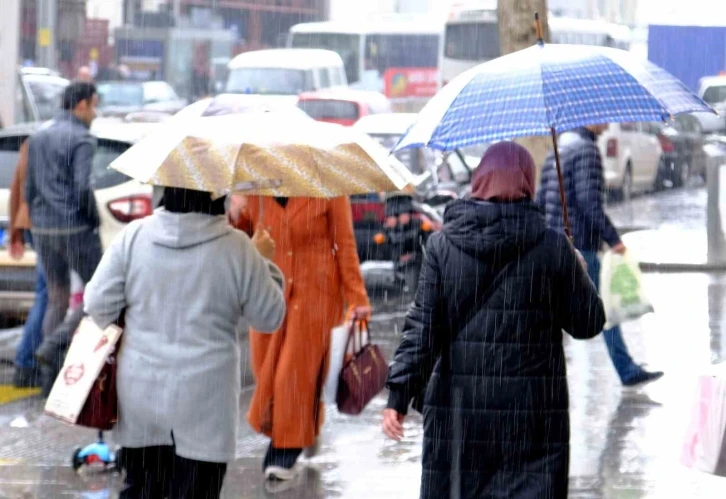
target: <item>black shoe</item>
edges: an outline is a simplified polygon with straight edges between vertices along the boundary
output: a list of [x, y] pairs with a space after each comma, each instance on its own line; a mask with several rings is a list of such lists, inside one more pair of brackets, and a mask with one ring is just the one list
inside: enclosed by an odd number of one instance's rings
[[38, 368], [30, 368], [16, 367], [15, 370], [13, 384], [15, 388], [36, 388], [41, 386], [40, 373]]
[[647, 370], [640, 369], [636, 374], [623, 381], [623, 385], [627, 387], [631, 387], [640, 386], [650, 383], [659, 379], [664, 376], [664, 372], [660, 371], [652, 372], [645, 371]]

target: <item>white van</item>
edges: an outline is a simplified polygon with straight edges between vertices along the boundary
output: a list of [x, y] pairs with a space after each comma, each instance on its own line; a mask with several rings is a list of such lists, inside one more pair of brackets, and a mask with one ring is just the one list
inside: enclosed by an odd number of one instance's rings
[[273, 96], [279, 98], [290, 99], [293, 105], [296, 103], [298, 95], [304, 92], [347, 86], [347, 81], [343, 61], [336, 52], [319, 49], [272, 49], [247, 52], [236, 56], [229, 64], [229, 73], [225, 89], [225, 93]]

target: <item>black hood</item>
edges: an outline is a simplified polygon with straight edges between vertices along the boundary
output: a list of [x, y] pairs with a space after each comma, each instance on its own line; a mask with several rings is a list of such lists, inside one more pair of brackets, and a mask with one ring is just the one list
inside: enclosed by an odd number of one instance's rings
[[466, 253], [478, 259], [489, 259], [494, 255], [504, 257], [525, 251], [536, 245], [543, 236], [546, 226], [544, 215], [533, 201], [525, 201], [504, 203], [472, 200], [457, 200], [450, 204], [445, 212], [443, 232], [446, 238], [455, 246]]

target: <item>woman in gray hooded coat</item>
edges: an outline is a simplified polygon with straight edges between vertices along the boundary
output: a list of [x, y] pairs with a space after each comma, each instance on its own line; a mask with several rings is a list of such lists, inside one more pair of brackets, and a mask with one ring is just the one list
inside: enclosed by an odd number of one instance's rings
[[[258, 331], [276, 331], [286, 315], [281, 272], [263, 257], [247, 235], [231, 227], [225, 218], [224, 199], [213, 201], [209, 193], [179, 189], [165, 188], [162, 204], [150, 217], [130, 224], [114, 241], [105, 254], [85, 292], [85, 309], [99, 327], [105, 328], [125, 313], [125, 327], [118, 358], [117, 386], [119, 399], [119, 419], [113, 436], [122, 447], [122, 464], [126, 472], [126, 486], [120, 498], [219, 498], [227, 463], [234, 459], [238, 420], [241, 371], [239, 321], [247, 321]], [[274, 245], [266, 234], [256, 234], [257, 242], [270, 259]]]

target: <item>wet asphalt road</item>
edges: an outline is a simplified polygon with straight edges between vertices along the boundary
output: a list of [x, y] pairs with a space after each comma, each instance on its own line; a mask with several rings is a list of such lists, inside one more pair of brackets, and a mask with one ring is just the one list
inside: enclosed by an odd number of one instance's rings
[[[571, 457], [571, 498], [717, 498], [726, 496], [726, 479], [689, 470], [678, 464], [684, 436], [689, 420], [697, 375], [710, 365], [726, 359], [726, 274], [691, 273], [681, 274], [645, 274], [645, 284], [657, 312], [624, 326], [625, 338], [636, 361], [667, 372], [661, 381], [640, 389], [621, 389], [601, 338], [584, 342], [566, 341], [571, 397], [572, 442]], [[380, 415], [385, 402], [382, 395], [359, 417], [340, 416], [333, 408], [328, 410], [320, 456], [306, 463], [302, 476], [286, 491], [267, 491], [259, 467], [267, 442], [251, 432], [242, 420], [235, 464], [229, 468], [223, 498], [416, 498], [418, 493], [422, 431], [419, 417], [411, 416], [406, 423], [406, 438], [400, 444], [385, 440], [380, 431]], [[117, 475], [89, 469], [75, 474], [69, 466], [72, 448], [94, 441], [94, 432], [67, 427], [41, 415], [41, 402], [33, 399], [0, 406], [0, 498], [114, 498], [121, 482]], [[671, 210], [685, 200], [701, 196], [699, 189], [635, 200], [632, 206], [612, 207], [613, 218], [629, 217], [653, 229], [670, 222], [663, 210]], [[373, 325], [375, 339], [390, 353], [395, 347], [406, 306], [394, 294], [375, 295], [376, 316]], [[698, 209], [684, 210], [680, 223], [698, 227]], [[242, 399], [243, 413], [249, 397], [248, 391]], [[647, 205], [656, 215], [643, 216]]]

